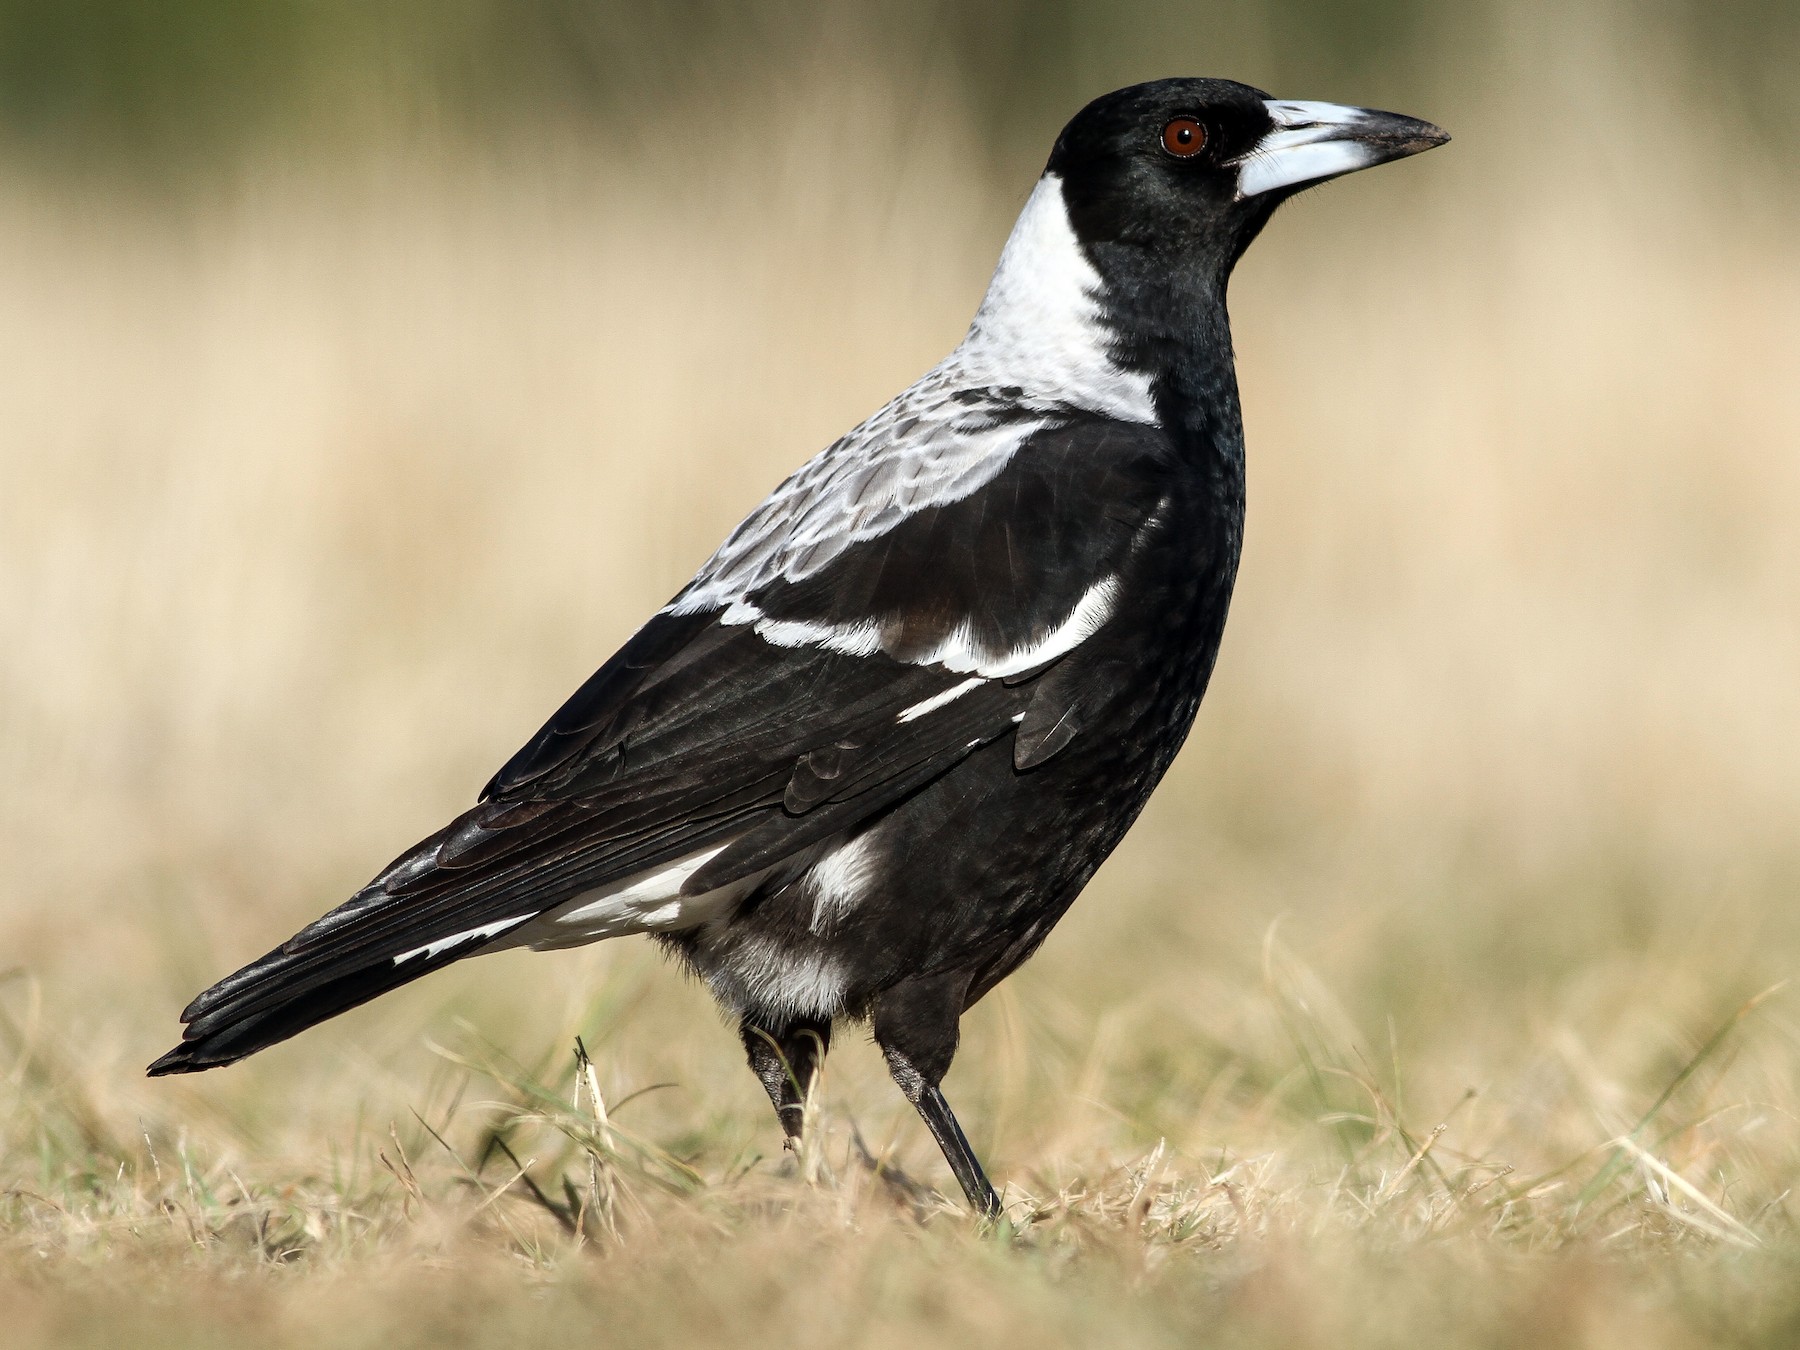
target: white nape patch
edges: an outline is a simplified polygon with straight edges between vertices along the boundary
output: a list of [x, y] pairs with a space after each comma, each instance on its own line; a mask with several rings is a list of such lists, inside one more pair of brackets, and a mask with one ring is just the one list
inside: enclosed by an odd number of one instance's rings
[[730, 842], [692, 853], [656, 869], [633, 875], [583, 893], [535, 918], [507, 939], [504, 948], [523, 946], [536, 950], [553, 950], [631, 934], [678, 931], [696, 926], [721, 916], [760, 878], [758, 874], [701, 895], [683, 896], [680, 891], [685, 881], [728, 846]]
[[420, 957], [430, 958], [459, 945], [493, 937], [521, 925], [534, 916], [528, 915], [502, 920], [456, 934], [421, 946], [393, 957], [393, 964], [397, 966], [409, 960]]
[[1020, 214], [978, 311], [963, 341], [940, 363], [890, 402], [796, 471], [739, 524], [666, 611], [675, 615], [725, 609], [730, 623], [755, 622], [737, 611], [746, 596], [777, 580], [797, 581], [818, 573], [851, 546], [881, 536], [916, 512], [965, 499], [993, 480], [1026, 441], [1072, 409], [1150, 425], [1158, 420], [1149, 377], [1117, 365], [1100, 301], [1101, 279], [1075, 238], [1058, 178], [1041, 177]]
[[1033, 189], [1002, 252], [992, 280], [964, 342], [948, 360], [959, 361], [982, 382], [1019, 385], [1028, 396], [1044, 397], [1129, 422], [1155, 423], [1156, 413], [1149, 377], [1120, 367], [1113, 358], [1114, 336], [1104, 320], [1099, 298], [1103, 282], [1074, 234], [1059, 177], [1045, 173]]
[[808, 928], [820, 936], [849, 912], [862, 897], [872, 877], [877, 859], [875, 830], [870, 830], [840, 845], [816, 864], [808, 874], [807, 882], [815, 901]]
[[1354, 128], [1368, 117], [1367, 110], [1325, 102], [1278, 100], [1263, 105], [1277, 126], [1244, 157], [1239, 172], [1238, 199], [1243, 200], [1268, 191], [1329, 178], [1370, 166], [1378, 160], [1376, 149], [1353, 136]]
[[896, 718], [897, 723], [907, 723], [946, 705], [986, 682], [983, 677], [973, 677], [905, 709]]

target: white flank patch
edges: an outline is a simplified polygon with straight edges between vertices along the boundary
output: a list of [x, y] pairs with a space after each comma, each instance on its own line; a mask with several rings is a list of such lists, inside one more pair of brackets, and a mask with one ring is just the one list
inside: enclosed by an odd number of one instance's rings
[[974, 677], [905, 709], [895, 718], [898, 723], [910, 722], [948, 704], [986, 682], [984, 678]]
[[721, 916], [757, 880], [760, 874], [700, 895], [684, 896], [680, 890], [689, 877], [729, 846], [729, 842], [684, 856], [653, 871], [643, 872], [583, 893], [558, 907], [537, 916], [508, 939], [504, 946], [549, 950], [580, 945], [622, 935], [685, 930]]
[[396, 966], [418, 957], [430, 958], [459, 945], [496, 936], [525, 922], [533, 916], [528, 915], [503, 920], [456, 934], [424, 945], [395, 956], [392, 963]]
[[800, 950], [759, 937], [746, 942], [731, 953], [722, 972], [729, 982], [728, 1004], [789, 1017], [832, 1017], [842, 1011], [845, 988], [844, 974], [830, 957], [820, 952]]
[[1264, 104], [1277, 128], [1263, 137], [1244, 159], [1239, 172], [1238, 198], [1242, 200], [1269, 191], [1332, 177], [1369, 166], [1377, 158], [1373, 147], [1350, 136], [1353, 128], [1368, 116], [1363, 109], [1322, 102], [1295, 101], [1272, 101]]
[[871, 830], [841, 845], [814, 866], [807, 879], [814, 896], [814, 905], [809, 927], [814, 934], [823, 934], [828, 926], [848, 913], [863, 895], [871, 879], [876, 859], [874, 831]]

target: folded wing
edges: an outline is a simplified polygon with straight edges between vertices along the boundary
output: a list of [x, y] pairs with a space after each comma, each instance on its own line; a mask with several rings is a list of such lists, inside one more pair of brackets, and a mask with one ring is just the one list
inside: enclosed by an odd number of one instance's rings
[[[150, 1067], [152, 1073], [188, 1072], [231, 1062], [441, 966], [500, 944], [539, 916], [654, 876], [672, 898], [640, 927], [680, 926], [683, 898], [722, 894], [885, 809], [948, 771], [978, 747], [1020, 730], [1034, 748], [1015, 757], [1024, 767], [1048, 757], [1043, 729], [1070, 722], [1043, 702], [1043, 673], [1074, 654], [1123, 602], [1118, 576], [1157, 510], [1167, 453], [1153, 429], [1072, 415], [1032, 431], [1002, 468], [966, 494], [904, 510], [886, 531], [795, 554], [799, 563], [730, 586], [704, 572], [597, 672], [489, 783], [478, 805], [400, 857], [353, 897], [263, 957], [204, 992], [184, 1011], [184, 1041]], [[847, 500], [845, 518], [867, 519], [867, 503]]]

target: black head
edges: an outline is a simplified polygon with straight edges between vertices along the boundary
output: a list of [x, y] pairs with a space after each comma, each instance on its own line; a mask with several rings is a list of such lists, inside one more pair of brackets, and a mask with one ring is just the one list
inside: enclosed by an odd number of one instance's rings
[[1045, 170], [1059, 181], [1071, 229], [1117, 299], [1143, 289], [1209, 294], [1220, 300], [1231, 268], [1281, 202], [1311, 184], [1440, 145], [1449, 138], [1429, 122], [1336, 104], [1277, 101], [1258, 89], [1227, 80], [1177, 77], [1133, 86], [1100, 97], [1080, 111], [1061, 132]]

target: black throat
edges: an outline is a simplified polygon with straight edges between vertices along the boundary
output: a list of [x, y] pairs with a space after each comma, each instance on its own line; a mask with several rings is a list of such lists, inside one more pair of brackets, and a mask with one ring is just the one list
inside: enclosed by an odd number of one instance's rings
[[1210, 256], [1189, 254], [1172, 268], [1168, 259], [1132, 243], [1109, 241], [1082, 244], [1102, 279], [1101, 315], [1113, 334], [1115, 361], [1150, 378], [1159, 420], [1192, 466], [1241, 479], [1244, 443], [1226, 292], [1232, 267], [1251, 239], [1246, 237]]

